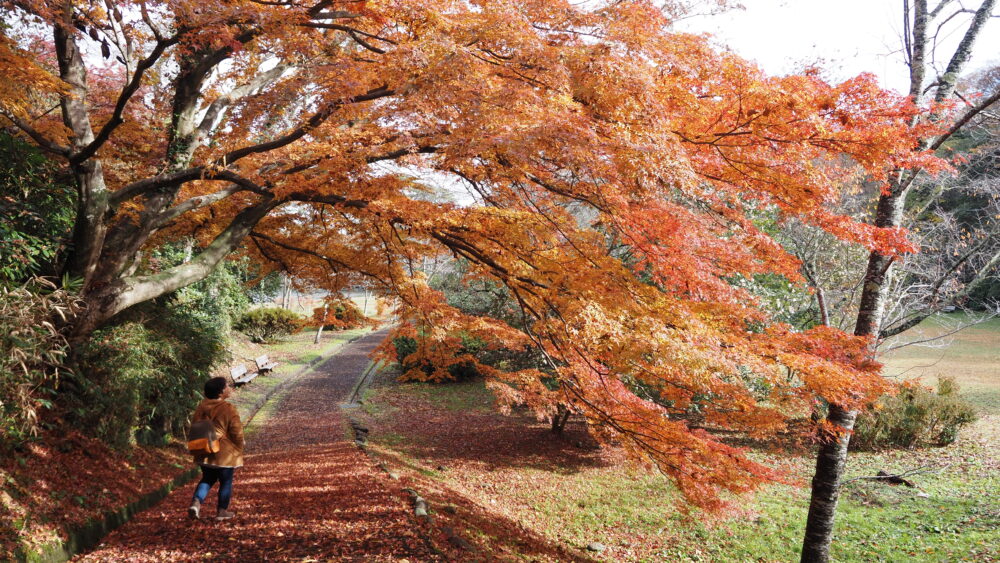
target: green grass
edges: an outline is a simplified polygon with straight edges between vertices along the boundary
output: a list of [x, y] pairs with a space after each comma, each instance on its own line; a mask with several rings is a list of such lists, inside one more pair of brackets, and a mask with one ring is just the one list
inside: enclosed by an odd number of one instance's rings
[[266, 345], [267, 350], [295, 356], [275, 371], [296, 371], [319, 358], [330, 354], [351, 340], [371, 331], [367, 328], [359, 328], [340, 331], [324, 331], [319, 345], [313, 344], [315, 334], [314, 330], [305, 331], [286, 337], [278, 341]]
[[[838, 511], [832, 554], [835, 561], [987, 561], [1000, 556], [997, 545], [999, 525], [997, 481], [990, 478], [965, 478], [944, 474], [914, 479], [929, 496], [925, 498], [919, 497], [916, 490], [900, 486], [895, 487], [870, 481], [857, 481], [846, 484]], [[808, 490], [776, 486], [758, 494], [751, 505], [758, 515], [724, 522], [713, 527], [700, 524], [692, 526], [700, 545], [680, 544], [684, 548], [702, 551], [716, 561], [744, 561], [751, 560], [784, 561], [797, 559], [808, 506]], [[679, 521], [673, 530], [679, 532], [688, 527]]]
[[[1000, 414], [1000, 317], [964, 329], [955, 334], [930, 343], [911, 345], [886, 353], [881, 359], [885, 364], [885, 375], [899, 380], [916, 379], [928, 384], [935, 384], [938, 376], [946, 375], [955, 377], [961, 385], [963, 394], [986, 414]], [[899, 342], [909, 342], [931, 338], [944, 334], [960, 323], [970, 323], [968, 315], [957, 313], [931, 318], [902, 336]], [[887, 342], [891, 346], [898, 342]]]
[[435, 406], [450, 411], [466, 412], [491, 410], [493, 403], [493, 394], [485, 386], [481, 379], [461, 382], [433, 383], [413, 382], [399, 384], [398, 388], [401, 392], [408, 393], [426, 400]]

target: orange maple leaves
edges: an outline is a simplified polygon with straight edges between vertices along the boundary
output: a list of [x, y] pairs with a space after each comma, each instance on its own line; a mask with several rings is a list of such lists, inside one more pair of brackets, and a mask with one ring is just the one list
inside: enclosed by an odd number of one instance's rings
[[[827, 328], [798, 333], [772, 324], [753, 297], [729, 282], [734, 277], [774, 271], [796, 281], [798, 264], [754, 221], [762, 213], [799, 220], [886, 253], [911, 251], [903, 232], [868, 227], [828, 211], [844, 182], [859, 175], [884, 183], [884, 171], [896, 167], [944, 168], [930, 154], [914, 152], [919, 131], [909, 125], [920, 111], [907, 100], [879, 89], [870, 75], [832, 86], [813, 73], [774, 78], [732, 54], [716, 52], [705, 38], [672, 32], [667, 14], [650, 1], [579, 4], [561, 1], [455, 3], [445, 0], [374, 2], [323, 1], [314, 6], [234, 0], [209, 12], [197, 1], [156, 1], [162, 30], [179, 34], [168, 61], [189, 61], [209, 53], [229, 61], [197, 85], [204, 116], [217, 104], [227, 109], [198, 136], [174, 204], [160, 214], [152, 242], [192, 233], [207, 245], [254, 205], [269, 212], [246, 230], [245, 250], [270, 265], [333, 291], [364, 280], [398, 301], [399, 333], [417, 339], [416, 357], [436, 366], [430, 378], [444, 378], [446, 367], [477, 359], [460, 351], [463, 333], [496, 348], [543, 350], [547, 365], [512, 373], [480, 365], [505, 405], [521, 403], [549, 416], [560, 402], [583, 414], [599, 437], [620, 442], [676, 479], [690, 501], [717, 507], [720, 488], [739, 492], [773, 475], [689, 423], [693, 411], [707, 424], [767, 437], [783, 429], [819, 396], [847, 406], [860, 404], [885, 388], [861, 341]], [[164, 174], [164, 156], [178, 153], [167, 130], [179, 93], [158, 89], [130, 102], [129, 120], [100, 151], [113, 191]], [[468, 276], [503, 284], [523, 317], [519, 327], [459, 312], [427, 286], [427, 264], [446, 254], [469, 261]], [[151, 90], [162, 82], [183, 83], [173, 63], [163, 62], [143, 83]], [[97, 88], [90, 103], [109, 108], [110, 88]], [[155, 197], [121, 206], [138, 215]], [[150, 30], [135, 36], [151, 43]]]

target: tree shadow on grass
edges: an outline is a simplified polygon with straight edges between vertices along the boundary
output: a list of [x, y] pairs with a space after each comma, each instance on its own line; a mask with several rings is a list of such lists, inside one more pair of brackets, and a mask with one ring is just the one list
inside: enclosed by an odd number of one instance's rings
[[380, 436], [392, 437], [393, 447], [411, 457], [423, 460], [433, 467], [463, 462], [482, 463], [495, 468], [532, 468], [569, 475], [585, 468], [607, 467], [621, 461], [620, 453], [611, 448], [601, 448], [589, 434], [582, 419], [572, 417], [561, 434], [553, 433], [548, 423], [538, 421], [526, 412], [518, 411], [505, 415], [486, 409], [464, 410], [447, 409], [433, 403], [422, 393], [410, 393], [388, 386], [381, 389], [378, 411], [363, 417], [370, 426], [375, 440]]

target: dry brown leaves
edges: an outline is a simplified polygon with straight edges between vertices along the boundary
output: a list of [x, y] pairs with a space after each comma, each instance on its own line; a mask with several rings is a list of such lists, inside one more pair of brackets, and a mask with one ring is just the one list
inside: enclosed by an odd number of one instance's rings
[[193, 492], [193, 483], [169, 495], [164, 501], [108, 536], [97, 550], [77, 558], [81, 561], [296, 561], [309, 560], [424, 561], [448, 558], [413, 518], [406, 492], [375, 467], [375, 463], [346, 439], [346, 424], [338, 406], [368, 363], [367, 352], [382, 335], [377, 333], [348, 346], [335, 358], [299, 382], [285, 398], [248, 445], [247, 465], [236, 472], [231, 510], [237, 514], [233, 520], [214, 522], [216, 488], [210, 494], [202, 508], [203, 520], [187, 520], [186, 512]]

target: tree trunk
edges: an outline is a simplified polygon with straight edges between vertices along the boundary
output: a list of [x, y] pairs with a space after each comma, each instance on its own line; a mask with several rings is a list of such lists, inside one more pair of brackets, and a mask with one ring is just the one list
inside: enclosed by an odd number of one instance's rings
[[830, 405], [827, 421], [836, 427], [837, 432], [824, 441], [818, 453], [815, 473], [812, 483], [812, 493], [807, 520], [806, 531], [801, 557], [802, 563], [824, 563], [830, 561], [830, 549], [841, 478], [846, 464], [848, 444], [857, 415], [857, 411], [846, 411], [836, 405]]
[[320, 342], [321, 336], [324, 329], [324, 325], [328, 309], [328, 305], [324, 305], [323, 313], [314, 339], [314, 344], [319, 344]]
[[[829, 552], [840, 483], [845, 466], [850, 435], [857, 413], [831, 403], [828, 418], [830, 423], [845, 430], [834, 438], [825, 441], [819, 450], [801, 561], [826, 562], [830, 560]], [[927, 36], [932, 21], [949, 2], [939, 2], [933, 10], [929, 10], [927, 0], [912, 0], [913, 10], [912, 28], [910, 20], [910, 0], [904, 0], [904, 38], [911, 79], [909, 96], [918, 104], [925, 94], [925, 71], [927, 51], [934, 40]], [[874, 251], [870, 253], [864, 280], [854, 335], [877, 337], [880, 333], [888, 287], [886, 281], [894, 261], [893, 257]], [[973, 48], [986, 23], [992, 16], [997, 0], [983, 0], [950, 58], [945, 72], [936, 80], [934, 98], [937, 103], [951, 99], [958, 81], [972, 55]], [[907, 195], [919, 172], [899, 170], [889, 190], [880, 196], [873, 224], [878, 227], [897, 227], [901, 225]], [[933, 137], [921, 139], [918, 148], [923, 149], [935, 146]], [[928, 118], [932, 123], [943, 118], [942, 114], [935, 110]], [[937, 139], [938, 144], [950, 135], [953, 131]]]
[[[828, 562], [836, 509], [841, 481], [846, 464], [848, 446], [857, 414], [831, 402], [826, 420], [839, 431], [824, 441], [817, 456], [816, 470], [812, 485], [810, 506], [803, 543], [801, 562]], [[888, 287], [887, 280], [894, 259], [890, 256], [874, 251], [870, 253], [864, 280], [854, 334], [860, 336], [877, 336], [881, 324]], [[907, 188], [896, 183], [890, 193], [881, 195], [878, 204], [874, 224], [880, 228], [900, 225]]]
[[[836, 404], [830, 403], [827, 422], [835, 427], [837, 432], [823, 441], [817, 456], [816, 468], [812, 486], [810, 506], [803, 543], [801, 562], [824, 563], [830, 561], [829, 553], [841, 480], [846, 466], [847, 451], [857, 412], [847, 410]], [[859, 336], [870, 336], [878, 334], [888, 286], [885, 282], [893, 262], [892, 258], [877, 252], [871, 252], [863, 286], [855, 332]], [[891, 195], [882, 195], [876, 224], [894, 220], [897, 205], [901, 208], [901, 200]]]
[[86, 305], [85, 312], [76, 318], [69, 336], [71, 342], [82, 342], [95, 330], [115, 315], [134, 305], [148, 301], [205, 279], [225, 257], [235, 250], [261, 218], [277, 205], [269, 198], [253, 206], [249, 207], [238, 213], [229, 226], [198, 254], [186, 262], [164, 271], [152, 274], [116, 279], [110, 282], [85, 289], [81, 297]]
[[557, 404], [557, 413], [553, 416], [551, 424], [552, 426], [552, 432], [560, 436], [564, 432], [565, 425], [571, 413], [569, 409], [562, 404]]

